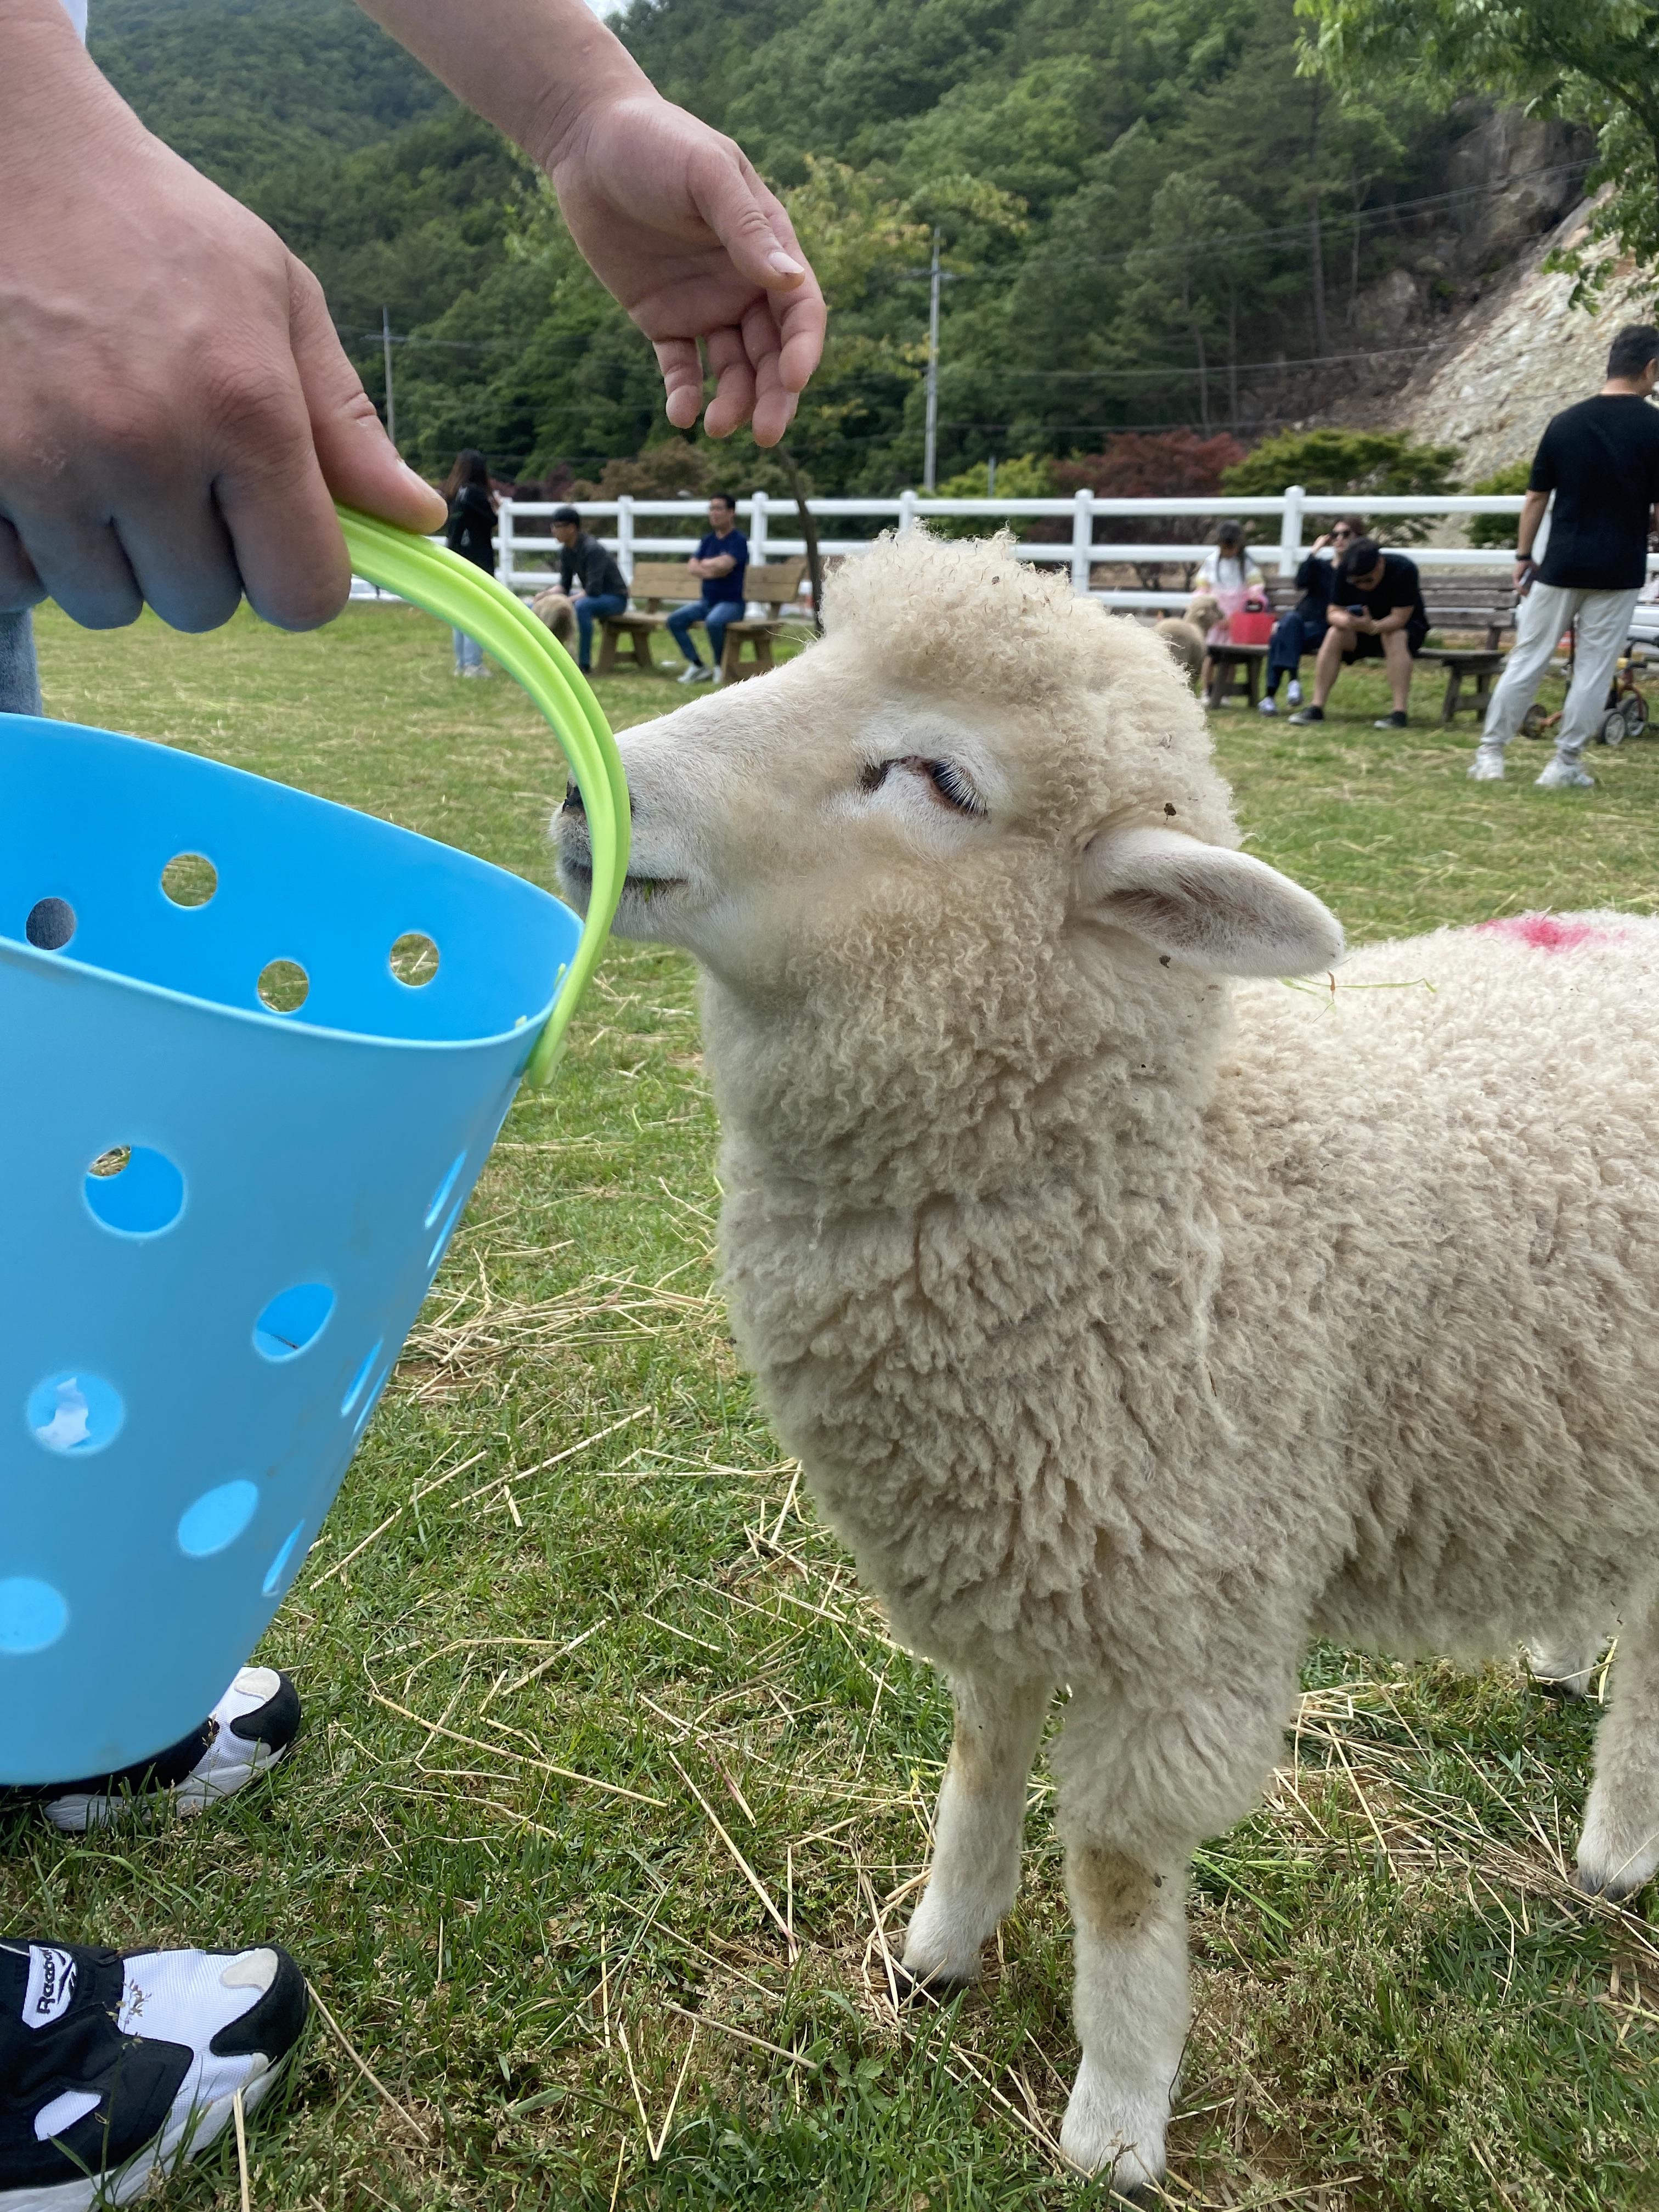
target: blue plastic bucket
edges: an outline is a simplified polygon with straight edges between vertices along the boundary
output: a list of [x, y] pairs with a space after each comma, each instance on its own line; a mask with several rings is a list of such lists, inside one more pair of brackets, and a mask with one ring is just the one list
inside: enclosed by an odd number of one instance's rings
[[0, 716], [0, 1780], [51, 1781], [108, 1770], [163, 1747], [205, 1715], [258, 1639], [315, 1537], [489, 1150], [581, 933], [577, 917], [536, 886], [425, 838], [230, 769], [103, 731]]

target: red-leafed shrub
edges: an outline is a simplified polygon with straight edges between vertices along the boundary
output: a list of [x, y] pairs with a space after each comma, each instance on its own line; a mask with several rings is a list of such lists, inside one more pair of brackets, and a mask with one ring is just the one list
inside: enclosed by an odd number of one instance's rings
[[[1205, 439], [1188, 429], [1158, 433], [1121, 433], [1109, 438], [1100, 453], [1072, 456], [1052, 465], [1056, 490], [1067, 495], [1085, 488], [1102, 496], [1117, 498], [1217, 497], [1218, 514], [1225, 507], [1220, 491], [1222, 474], [1244, 459], [1245, 447], [1224, 433]], [[1124, 542], [1183, 542], [1205, 535], [1200, 517], [1112, 518], [1109, 537]]]

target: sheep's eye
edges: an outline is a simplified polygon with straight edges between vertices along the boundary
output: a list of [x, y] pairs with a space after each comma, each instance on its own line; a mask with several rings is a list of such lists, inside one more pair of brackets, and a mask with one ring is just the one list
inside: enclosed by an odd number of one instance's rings
[[866, 793], [872, 793], [880, 788], [885, 781], [892, 764], [891, 760], [869, 763], [861, 769], [859, 779], [860, 788]]
[[940, 797], [957, 811], [971, 816], [983, 816], [988, 811], [978, 793], [954, 763], [948, 761], [923, 761], [918, 764], [929, 777]]

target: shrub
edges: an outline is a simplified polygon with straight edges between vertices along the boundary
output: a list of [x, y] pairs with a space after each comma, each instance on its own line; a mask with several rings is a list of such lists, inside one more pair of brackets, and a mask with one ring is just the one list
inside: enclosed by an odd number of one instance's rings
[[[1104, 497], [1200, 497], [1221, 493], [1227, 473], [1244, 460], [1245, 450], [1237, 440], [1224, 433], [1204, 440], [1188, 429], [1163, 433], [1121, 433], [1109, 439], [1102, 453], [1072, 456], [1054, 465], [1055, 488], [1067, 495], [1085, 488]], [[1177, 517], [1114, 518], [1108, 535], [1122, 542], [1185, 542], [1204, 534], [1196, 518]]]
[[[1225, 472], [1222, 489], [1237, 495], [1273, 495], [1294, 483], [1320, 495], [1352, 497], [1362, 508], [1369, 495], [1406, 496], [1456, 492], [1458, 448], [1451, 444], [1416, 444], [1403, 434], [1336, 428], [1283, 434], [1266, 441]], [[1419, 518], [1389, 518], [1386, 527], [1389, 538], [1396, 543], [1412, 542], [1425, 535], [1429, 520]]]
[[[1041, 498], [1054, 495], [1053, 465], [1042, 457], [1023, 453], [998, 461], [994, 489], [988, 489], [988, 465], [982, 463], [955, 475], [938, 486], [937, 496], [950, 499], [975, 499], [1005, 495], [1012, 499]], [[931, 518], [928, 527], [939, 536], [955, 538], [989, 537], [1003, 527], [1012, 528], [1017, 538], [1036, 535], [1033, 519], [1006, 516]]]
[[[1468, 516], [1467, 535], [1472, 547], [1508, 550], [1515, 546], [1517, 532], [1517, 518], [1507, 515]], [[1467, 487], [1471, 493], [1515, 495], [1527, 491], [1531, 469], [1530, 460], [1522, 459]]]

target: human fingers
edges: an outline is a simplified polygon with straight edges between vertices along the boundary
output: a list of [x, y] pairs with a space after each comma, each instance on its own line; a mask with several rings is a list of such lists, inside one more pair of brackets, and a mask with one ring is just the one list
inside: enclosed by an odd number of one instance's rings
[[43, 595], [51, 597], [80, 626], [95, 630], [124, 627], [136, 619], [143, 606], [143, 594], [122, 545], [106, 518], [85, 509], [16, 500], [14, 504], [15, 526], [27, 560], [40, 580]]
[[701, 216], [717, 236], [740, 275], [769, 290], [787, 290], [804, 283], [810, 273], [805, 260], [783, 243], [773, 220], [772, 210], [777, 206], [742, 153], [731, 142], [712, 134], [693, 157], [689, 177], [690, 193]]
[[0, 516], [0, 614], [21, 613], [48, 596], [14, 526], [3, 516]]
[[113, 526], [141, 596], [169, 626], [185, 632], [201, 632], [218, 627], [233, 615], [243, 595], [243, 583], [228, 530], [204, 486], [192, 494], [126, 498]]
[[319, 466], [303, 392], [291, 360], [270, 365], [269, 387], [257, 406], [248, 405], [228, 426], [214, 488], [250, 604], [263, 618], [280, 628], [300, 630], [318, 627], [337, 615], [349, 595], [350, 566], [339, 525]]
[[755, 375], [741, 329], [727, 327], [709, 333], [705, 343], [709, 371], [715, 380], [715, 393], [709, 401], [704, 416], [704, 428], [710, 437], [724, 438], [750, 419], [755, 398]]
[[290, 339], [323, 479], [333, 496], [402, 528], [428, 534], [443, 527], [447, 510], [441, 495], [402, 460], [336, 336], [320, 284], [307, 269], [289, 257]]
[[703, 371], [696, 340], [682, 338], [657, 341], [653, 348], [665, 385], [665, 410], [672, 423], [682, 430], [694, 427], [702, 407]]
[[778, 335], [769, 301], [760, 301], [744, 319], [744, 336], [753, 368], [755, 383], [752, 428], [757, 444], [765, 447], [775, 446], [787, 430], [799, 405], [798, 395], [785, 386], [781, 372], [781, 357]]

